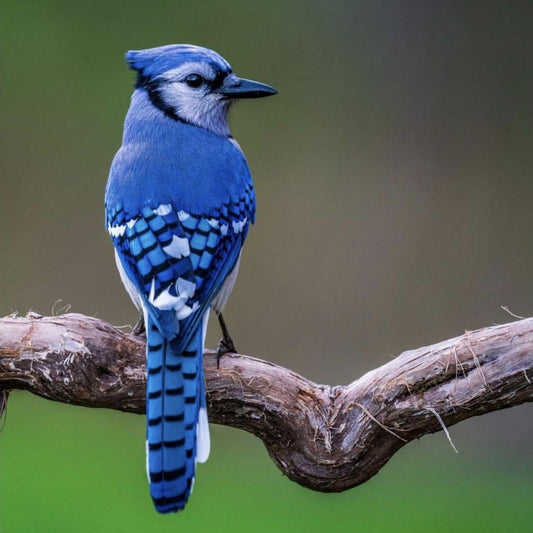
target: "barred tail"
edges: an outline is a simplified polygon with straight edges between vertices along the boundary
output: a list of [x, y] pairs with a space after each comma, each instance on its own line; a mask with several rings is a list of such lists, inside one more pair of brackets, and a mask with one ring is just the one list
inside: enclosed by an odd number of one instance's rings
[[183, 509], [191, 493], [194, 480], [196, 461], [206, 461], [209, 451], [209, 436], [205, 403], [205, 389], [203, 371], [203, 337], [201, 324], [184, 350], [175, 350], [175, 341], [168, 341], [148, 317], [147, 329], [147, 369], [148, 373], [147, 392], [147, 466], [151, 495], [157, 511], [162, 513], [175, 512]]

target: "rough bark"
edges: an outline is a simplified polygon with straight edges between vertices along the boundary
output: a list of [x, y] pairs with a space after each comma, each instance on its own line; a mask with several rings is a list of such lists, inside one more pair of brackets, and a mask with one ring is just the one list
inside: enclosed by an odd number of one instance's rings
[[[342, 491], [367, 481], [407, 442], [474, 416], [533, 400], [533, 317], [503, 325], [488, 327], [430, 346], [408, 351], [346, 386], [318, 385], [285, 368], [246, 355], [226, 354], [217, 370], [214, 352], [206, 352], [205, 361], [209, 417], [212, 422], [244, 429], [261, 438], [278, 467], [291, 479], [311, 489], [328, 492]], [[52, 400], [90, 407], [102, 407], [143, 414], [145, 407], [144, 339], [123, 333], [103, 321], [77, 314], [47, 317], [32, 314], [26, 317], [7, 317], [0, 320], [0, 386], [2, 390], [23, 389]]]

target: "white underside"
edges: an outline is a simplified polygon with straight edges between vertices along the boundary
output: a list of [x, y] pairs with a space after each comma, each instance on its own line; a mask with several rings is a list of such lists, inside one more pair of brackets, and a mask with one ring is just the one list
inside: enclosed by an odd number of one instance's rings
[[115, 249], [115, 259], [118, 271], [122, 282], [127, 292], [137, 309], [144, 314], [145, 322], [146, 320], [146, 313], [137, 289], [131, 281], [127, 275], [123, 266], [120, 258], [117, 251]]
[[234, 267], [224, 282], [222, 286], [220, 291], [213, 301], [211, 305], [212, 309], [218, 312], [222, 312], [233, 289], [237, 278], [239, 267], [241, 255], [240, 253], [239, 256]]

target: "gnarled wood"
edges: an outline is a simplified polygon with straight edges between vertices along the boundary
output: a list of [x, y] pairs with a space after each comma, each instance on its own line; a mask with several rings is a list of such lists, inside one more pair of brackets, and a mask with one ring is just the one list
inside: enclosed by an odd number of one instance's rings
[[[214, 352], [206, 352], [205, 360], [208, 408], [211, 422], [237, 427], [253, 433], [263, 440], [272, 458], [283, 472], [296, 482], [315, 490], [330, 492], [343, 491], [369, 479], [407, 442], [474, 416], [533, 400], [533, 318], [507, 324], [484, 328], [431, 346], [409, 351], [346, 386], [318, 385], [287, 369], [252, 357], [236, 354], [225, 355], [218, 370]], [[90, 407], [104, 407], [143, 414], [145, 407], [144, 339], [123, 333], [103, 321], [77, 314], [47, 317], [32, 314], [27, 317], [7, 317], [0, 320], [0, 389], [23, 389], [52, 400]]]

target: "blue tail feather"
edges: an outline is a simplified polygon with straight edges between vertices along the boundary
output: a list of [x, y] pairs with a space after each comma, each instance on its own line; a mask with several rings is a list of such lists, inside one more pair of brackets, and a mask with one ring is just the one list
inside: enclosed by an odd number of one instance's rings
[[205, 405], [205, 397], [203, 379], [203, 338], [201, 326], [192, 337], [185, 349], [179, 349], [175, 342], [167, 340], [149, 316], [148, 318], [147, 331], [147, 366], [148, 372], [147, 395], [147, 439], [148, 467], [151, 495], [157, 510], [162, 513], [175, 512], [183, 509], [190, 495], [194, 478], [197, 449], [197, 429], [200, 407]]

